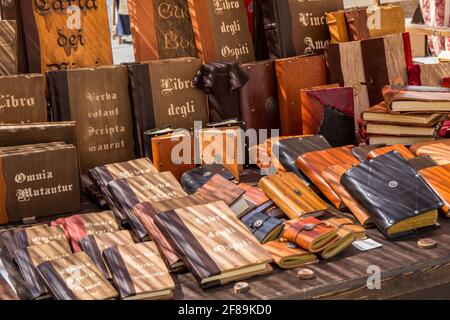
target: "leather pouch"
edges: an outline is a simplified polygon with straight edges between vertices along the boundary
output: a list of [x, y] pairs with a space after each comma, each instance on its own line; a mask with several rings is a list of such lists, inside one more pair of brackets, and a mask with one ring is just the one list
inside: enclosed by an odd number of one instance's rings
[[274, 202], [278, 206], [283, 210], [290, 219], [296, 219], [305, 215], [315, 213], [327, 209], [328, 205], [303, 182], [293, 173], [281, 173], [281, 172], [276, 175], [264, 177], [259, 184], [260, 187]]
[[359, 163], [359, 162], [352, 154], [351, 150], [354, 146], [346, 146], [348, 147], [335, 148], [307, 153], [299, 157], [296, 162], [297, 166], [314, 184], [328, 199], [334, 206], [338, 208], [342, 207], [342, 201], [339, 197], [322, 177], [321, 173], [323, 171], [331, 166], [337, 165], [341, 165], [345, 167], [350, 167]]
[[345, 12], [341, 10], [341, 11], [330, 12], [326, 14], [327, 23], [328, 25], [331, 37], [331, 43], [349, 42], [349, 34], [347, 28], [347, 24], [345, 14]]
[[270, 241], [277, 239], [283, 229], [284, 225], [282, 220], [275, 218], [269, 216], [261, 212], [256, 209], [246, 214], [241, 220], [253, 234], [258, 240], [262, 245]]
[[419, 171], [420, 174], [425, 180], [428, 184], [437, 194], [440, 197], [444, 204], [440, 210], [448, 217], [450, 217], [450, 187], [449, 183], [450, 175], [450, 165], [444, 165], [442, 166], [437, 166], [425, 168]]
[[441, 140], [425, 143], [413, 145], [410, 149], [412, 152], [418, 156], [430, 156], [437, 164], [441, 165], [445, 165], [450, 164], [450, 139], [444, 139], [446, 140]]
[[190, 170], [184, 173], [181, 178], [181, 184], [186, 191], [190, 194], [193, 194], [206, 183], [215, 175], [218, 174], [228, 180], [233, 180], [234, 178], [232, 174], [224, 167], [218, 164], [213, 164], [211, 165], [204, 165], [200, 167]]
[[370, 160], [387, 153], [394, 151], [396, 151], [401, 155], [407, 160], [410, 159], [415, 158], [414, 154], [406, 147], [403, 145], [396, 145], [392, 146], [389, 146], [373, 150], [368, 155], [368, 160]]
[[281, 237], [312, 253], [316, 253], [321, 252], [333, 242], [337, 240], [338, 236], [334, 227], [323, 223], [319, 220], [313, 217], [309, 217], [307, 218], [294, 220], [286, 222], [285, 228]]
[[303, 249], [292, 243], [280, 239], [278, 240], [270, 241], [262, 246], [271, 254], [273, 258], [275, 263], [282, 269], [292, 269], [297, 268], [304, 265], [307, 265], [319, 262], [316, 255], [308, 251]]
[[392, 238], [409, 234], [418, 229], [433, 226], [437, 223], [437, 210], [444, 205], [442, 201], [425, 181], [408, 163], [398, 152], [394, 151], [378, 157], [370, 161], [362, 163], [346, 172], [341, 179], [341, 183], [360, 205], [368, 212], [378, 229], [388, 238]]

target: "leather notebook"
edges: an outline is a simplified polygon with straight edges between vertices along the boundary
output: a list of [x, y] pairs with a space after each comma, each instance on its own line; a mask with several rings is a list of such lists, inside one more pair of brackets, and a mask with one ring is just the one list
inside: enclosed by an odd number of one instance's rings
[[187, 0], [153, 0], [144, 2], [139, 0], [130, 0], [128, 5], [135, 60], [139, 62], [144, 61], [176, 58], [181, 57], [197, 57], [197, 52], [196, 45]]
[[354, 100], [353, 89], [349, 87], [335, 88], [320, 88], [315, 89], [305, 89], [301, 90], [301, 101], [303, 129], [303, 133], [307, 135], [323, 135], [333, 147], [339, 147], [356, 143], [354, 112]]
[[103, 252], [103, 256], [108, 266], [112, 273], [113, 280], [118, 289], [121, 298], [125, 300], [163, 300], [170, 299], [173, 295], [173, 291], [175, 288], [175, 284], [170, 275], [154, 243], [152, 242], [139, 243], [141, 244], [126, 245], [109, 248]]
[[248, 203], [255, 207], [258, 207], [270, 202], [270, 198], [268, 198], [266, 194], [259, 188], [246, 183], [241, 183], [237, 186], [241, 189], [245, 191], [244, 192], [243, 196]]
[[308, 152], [323, 150], [332, 148], [328, 141], [322, 136], [307, 136], [303, 137], [296, 137], [284, 139], [280, 139], [272, 148], [272, 154], [279, 154], [278, 158], [280, 162], [284, 168], [287, 172], [293, 172], [300, 178], [305, 181], [308, 186], [312, 185], [306, 176], [300, 171], [296, 165], [296, 161], [298, 157]]
[[252, 38], [250, 33], [246, 7], [244, 0], [236, 0], [231, 4], [227, 2], [219, 1], [188, 0], [191, 18], [199, 57], [206, 62], [224, 61], [244, 63], [255, 61], [255, 57]]
[[351, 146], [335, 148], [312, 152], [307, 153], [302, 155], [297, 159], [296, 163], [298, 167], [314, 184], [320, 191], [335, 207], [340, 208], [342, 207], [342, 201], [340, 198], [327, 183], [322, 176], [322, 171], [334, 165], [340, 165], [346, 168], [349, 168], [354, 165], [356, 165], [360, 162], [352, 155], [351, 149], [354, 147]]
[[402, 6], [398, 5], [386, 4], [388, 5], [374, 6], [370, 6], [367, 10], [368, 21], [377, 21], [380, 23], [376, 24], [376, 23], [369, 28], [369, 33], [371, 38], [374, 38], [392, 34], [397, 34], [405, 32], [405, 15], [404, 10]]
[[175, 198], [182, 197], [187, 195], [171, 172], [165, 172], [163, 173], [154, 173], [122, 179], [113, 180], [108, 185], [108, 189], [118, 206], [118, 208], [127, 218], [138, 238], [141, 240], [147, 238], [147, 232], [133, 213], [131, 209], [141, 202], [152, 202]]
[[270, 241], [272, 241], [278, 238], [283, 229], [284, 225], [283, 221], [279, 219], [270, 216], [260, 211], [258, 207], [245, 215], [240, 219], [247, 227], [261, 244], [264, 244]]
[[353, 232], [335, 225], [327, 222], [324, 222], [332, 226], [336, 229], [336, 233], [338, 238], [334, 241], [321, 252], [320, 255], [323, 259], [330, 259], [338, 255], [345, 250], [350, 247], [355, 240], [356, 240], [356, 236]]
[[234, 178], [232, 174], [224, 167], [218, 164], [213, 164], [211, 165], [204, 165], [194, 169], [188, 171], [183, 174], [181, 178], [181, 184], [186, 191], [190, 194], [193, 194], [206, 183], [215, 175], [218, 174], [228, 180], [233, 180]]
[[79, 18], [74, 19], [75, 11], [68, 8], [71, 3], [65, 2], [55, 6], [53, 2], [42, 1], [37, 3], [28, 1], [15, 1], [19, 7], [22, 35], [25, 49], [28, 72], [43, 73], [49, 70], [59, 70], [72, 68], [95, 67], [113, 64], [113, 60], [109, 25], [107, 1], [103, 0], [79, 2]]
[[394, 146], [389, 146], [376, 149], [372, 151], [368, 154], [368, 160], [374, 159], [375, 158], [381, 155], [394, 151], [396, 151], [401, 155], [407, 160], [414, 158], [415, 158], [414, 154], [406, 147], [403, 145], [392, 145]]
[[349, 35], [350, 42], [351, 41], [369, 40], [370, 36], [368, 25], [368, 17], [366, 8], [354, 8], [345, 10], [345, 15], [347, 23], [347, 28]]
[[43, 75], [33, 74], [25, 75], [0, 76], [0, 96], [2, 101], [0, 111], [0, 123], [3, 124], [41, 122], [47, 121], [47, 107], [45, 83], [45, 79]]
[[205, 95], [194, 87], [193, 80], [202, 63], [199, 59], [189, 57], [145, 62], [141, 64], [132, 64], [128, 65], [131, 90], [135, 135], [137, 145], [138, 155], [142, 157], [149, 154], [147, 149], [151, 146], [144, 143], [144, 133], [149, 130], [169, 126], [174, 130], [182, 128], [190, 131], [194, 131], [194, 121], [201, 121], [204, 127], [208, 120], [207, 104]]
[[424, 143], [418, 144], [413, 145], [410, 149], [416, 156], [430, 156], [437, 164], [441, 165], [445, 165], [450, 164], [450, 139], [445, 139], [443, 140], [439, 140], [431, 142]]
[[89, 176], [99, 189], [108, 205], [113, 211], [116, 217], [121, 221], [126, 221], [127, 217], [119, 210], [119, 205], [115, 203], [115, 199], [110, 192], [107, 187], [110, 182], [116, 179], [121, 179], [129, 177], [138, 176], [152, 173], [157, 171], [152, 162], [147, 158], [140, 158], [142, 159], [131, 160], [127, 162], [115, 163], [99, 166], [89, 170]]
[[249, 75], [245, 72], [237, 62], [211, 62], [200, 66], [194, 79], [194, 86], [207, 94], [208, 100], [209, 119], [212, 123], [221, 122], [232, 119], [235, 120], [240, 118], [240, 107], [239, 90], [246, 84], [249, 79]]
[[14, 238], [17, 249], [22, 249], [31, 246], [47, 244], [51, 242], [56, 241], [67, 240], [64, 228], [61, 226], [50, 226], [43, 224], [45, 225], [40, 225], [17, 230], [14, 231]]
[[338, 10], [340, 11], [327, 12], [326, 15], [327, 23], [331, 37], [331, 43], [337, 43], [346, 42], [350, 41], [349, 37], [349, 33], [347, 27], [347, 23], [344, 10]]
[[366, 230], [365, 228], [360, 225], [355, 223], [352, 219], [346, 217], [342, 217], [336, 216], [335, 217], [324, 219], [322, 221], [335, 227], [339, 235], [340, 232], [344, 237], [346, 233], [352, 233], [355, 235], [355, 239], [361, 240], [362, 239], [367, 239]]
[[36, 245], [24, 248], [16, 251], [15, 260], [17, 263], [33, 299], [44, 298], [48, 292], [43, 284], [36, 268], [41, 264], [45, 262], [60, 259], [68, 256], [72, 254], [69, 244], [66, 240], [61, 240], [57, 241], [53, 241], [46, 244]]
[[[46, 262], [38, 266], [39, 272], [46, 286], [55, 300], [111, 300], [118, 297], [118, 293], [110, 282], [104, 278], [91, 259], [83, 252], [79, 252], [57, 260]], [[74, 282], [78, 285], [74, 288]]]
[[341, 183], [364, 209], [368, 212], [378, 229], [388, 238], [393, 238], [408, 234], [418, 229], [435, 225], [437, 221], [437, 210], [443, 206], [442, 201], [425, 181], [407, 162], [398, 152], [394, 151], [367, 162], [362, 163], [346, 172], [341, 179]]
[[105, 263], [102, 255], [103, 251], [109, 248], [121, 245], [133, 245], [134, 243], [130, 231], [125, 230], [115, 232], [99, 234], [95, 235], [88, 235], [80, 239], [79, 244], [83, 252], [85, 252], [92, 260], [95, 264], [98, 269], [106, 279], [110, 280], [112, 277], [110, 271]]
[[443, 202], [444, 204], [440, 210], [448, 217], [450, 217], [450, 187], [448, 184], [448, 179], [450, 176], [450, 165], [445, 165], [443, 166], [434, 166], [426, 168], [419, 170], [420, 174], [432, 189], [433, 189]]
[[270, 129], [280, 129], [280, 118], [278, 99], [278, 94], [276, 74], [274, 61], [266, 60], [245, 64], [240, 67], [248, 74], [249, 78], [248, 82], [239, 90], [240, 106], [240, 117], [246, 124], [246, 129], [265, 129], [269, 130], [268, 137], [270, 137]]
[[159, 214], [155, 217], [156, 225], [180, 254], [187, 267], [193, 274], [203, 289], [227, 284], [231, 282], [240, 281], [258, 275], [269, 273], [272, 269], [269, 265], [272, 260], [271, 256], [267, 253], [251, 233], [236, 217], [224, 202], [216, 202], [210, 204], [177, 209]]
[[290, 219], [296, 219], [300, 217], [327, 209], [328, 205], [303, 182], [293, 173], [281, 173], [281, 172], [276, 175], [264, 177], [259, 184], [260, 188], [281, 208]]
[[128, 71], [126, 65], [102, 67], [94, 69], [83, 69], [47, 72], [47, 77], [51, 102], [52, 121], [76, 121], [76, 134], [78, 151], [80, 156], [80, 168], [82, 174], [87, 174], [88, 170], [100, 165], [130, 160], [135, 158], [133, 127], [129, 89]]
[[209, 203], [201, 198], [194, 195], [171, 199], [150, 203], [148, 202], [140, 203], [133, 208], [133, 213], [139, 220], [157, 246], [160, 253], [167, 266], [171, 272], [176, 272], [184, 269], [185, 265], [181, 259], [179, 254], [174, 248], [172, 244], [168, 241], [166, 237], [158, 228], [155, 223], [155, 216], [160, 213], [181, 208], [205, 204]]
[[300, 90], [303, 89], [327, 84], [327, 75], [325, 57], [322, 55], [314, 56], [299, 56], [290, 58], [282, 59], [276, 61], [276, 69], [278, 84], [278, 91], [280, 114], [281, 136], [298, 135], [303, 134], [302, 125], [302, 116]]
[[66, 218], [61, 218], [53, 222], [52, 225], [60, 225], [63, 227], [67, 237], [70, 241], [73, 251], [76, 252], [82, 251], [78, 242], [84, 237], [88, 235], [96, 235], [115, 232], [119, 231], [119, 226], [112, 211], [107, 211], [103, 212], [98, 212], [71, 216]]
[[196, 167], [195, 156], [195, 148], [194, 137], [188, 132], [183, 131], [181, 132], [152, 138], [152, 149], [153, 163], [158, 172], [163, 172], [168, 171], [174, 174], [177, 180], [180, 180], [182, 175], [186, 172]]
[[88, 175], [81, 175], [80, 179], [81, 189], [82, 193], [86, 195], [94, 204], [101, 208], [103, 208], [107, 207], [107, 203], [104, 199], [104, 198], [99, 189]]
[[279, 267], [283, 269], [294, 269], [303, 266], [311, 264], [318, 263], [319, 261], [316, 255], [306, 250], [299, 247], [293, 243], [287, 241], [283, 239], [279, 239], [267, 243], [263, 245], [264, 249], [265, 249], [271, 254], [275, 264]]

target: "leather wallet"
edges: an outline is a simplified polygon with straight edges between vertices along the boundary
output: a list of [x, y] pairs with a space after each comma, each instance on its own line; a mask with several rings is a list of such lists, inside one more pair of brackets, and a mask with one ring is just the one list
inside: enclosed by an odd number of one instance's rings
[[342, 176], [347, 170], [347, 168], [339, 165], [335, 166], [332, 166], [324, 170], [321, 174], [323, 178], [333, 190], [339, 196], [342, 201], [342, 204], [346, 206], [347, 208], [355, 217], [363, 227], [368, 228], [372, 227], [373, 223], [369, 215], [365, 210], [348, 192], [340, 183]]
[[283, 173], [281, 172], [276, 175], [264, 177], [259, 184], [260, 187], [278, 207], [280, 207], [290, 219], [296, 219], [305, 215], [310, 214], [327, 209], [328, 205], [316, 194], [301, 180], [293, 173]]
[[347, 28], [347, 24], [344, 10], [340, 10], [338, 11], [330, 12], [326, 14], [327, 23], [328, 25], [331, 37], [331, 43], [349, 42], [349, 34]]
[[253, 234], [258, 240], [262, 245], [270, 241], [277, 239], [283, 229], [284, 225], [283, 221], [279, 219], [271, 217], [265, 213], [261, 212], [257, 208], [243, 216], [241, 220]]
[[333, 148], [323, 136], [302, 136], [300, 137], [295, 137], [284, 139], [279, 139], [272, 148], [272, 154], [279, 159], [279, 161], [288, 172], [293, 172], [309, 186], [313, 185], [304, 174], [300, 171], [296, 165], [296, 161], [298, 157], [308, 152], [323, 150]]
[[432, 167], [424, 168], [419, 171], [420, 174], [425, 180], [428, 184], [437, 194], [441, 199], [443, 203], [441, 210], [447, 217], [450, 217], [450, 187], [449, 183], [450, 173], [450, 165], [445, 165], [441, 166], [436, 166]]
[[335, 148], [307, 153], [299, 157], [296, 162], [297, 166], [315, 185], [327, 198], [334, 206], [338, 208], [342, 207], [342, 201], [339, 197], [327, 183], [323, 178], [321, 172], [333, 165], [341, 165], [345, 167], [350, 167], [359, 163], [359, 162], [353, 155], [351, 150], [354, 146], [347, 146], [345, 147]]
[[393, 238], [412, 233], [416, 229], [433, 226], [437, 223], [437, 210], [444, 205], [442, 201], [425, 181], [423, 177], [416, 172], [398, 152], [394, 151], [378, 157], [370, 161], [364, 162], [346, 172], [341, 179], [341, 183], [354, 198], [369, 214], [380, 231], [388, 238]]
[[394, 151], [396, 151], [401, 155], [407, 160], [410, 159], [415, 158], [414, 154], [406, 147], [403, 145], [392, 145], [394, 146], [389, 146], [373, 150], [368, 155], [368, 160], [370, 160], [387, 153]]
[[319, 134], [323, 135], [328, 142], [334, 147], [339, 147], [356, 143], [356, 133], [354, 114], [354, 100], [353, 89], [350, 87], [324, 88], [319, 87], [317, 88], [301, 90], [301, 101], [303, 128], [303, 133], [309, 135], [315, 135]]
[[234, 179], [233, 175], [224, 167], [218, 164], [213, 164], [211, 165], [204, 165], [200, 167], [187, 171], [182, 175], [181, 180], [181, 184], [186, 191], [190, 194], [193, 194], [206, 183], [216, 174], [220, 175], [226, 179], [230, 181]]
[[387, 146], [386, 144], [376, 144], [374, 145], [363, 145], [352, 149], [352, 153], [358, 160], [362, 162], [367, 160], [370, 152], [376, 149], [378, 149], [383, 148]]
[[410, 149], [417, 156], [424, 156], [429, 155], [434, 161], [440, 165], [445, 165], [450, 164], [450, 139], [444, 139], [446, 140], [441, 140], [413, 145]]
[[309, 217], [307, 218], [299, 219], [286, 222], [284, 230], [281, 237], [312, 253], [322, 252], [325, 248], [338, 239], [338, 236], [335, 228], [322, 222], [314, 217]]
[[316, 255], [308, 251], [301, 248], [294, 244], [283, 239], [279, 239], [277, 240], [271, 241], [263, 245], [264, 249], [271, 254], [275, 264], [277, 264], [280, 268], [285, 269], [292, 269], [297, 268], [304, 265], [310, 265], [308, 264], [318, 263], [319, 261]]

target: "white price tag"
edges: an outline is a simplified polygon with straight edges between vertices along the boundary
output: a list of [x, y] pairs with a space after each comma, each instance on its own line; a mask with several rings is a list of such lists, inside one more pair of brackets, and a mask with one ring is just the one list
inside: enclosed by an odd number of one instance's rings
[[383, 245], [369, 238], [370, 239], [362, 240], [361, 240], [353, 242], [353, 246], [354, 246], [361, 251], [367, 251], [382, 247]]

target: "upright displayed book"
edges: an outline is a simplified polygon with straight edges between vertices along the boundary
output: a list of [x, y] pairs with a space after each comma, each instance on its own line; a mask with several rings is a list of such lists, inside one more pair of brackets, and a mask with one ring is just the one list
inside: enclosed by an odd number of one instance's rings
[[72, 120], [77, 122], [76, 131], [78, 151], [80, 156], [80, 168], [82, 174], [86, 174], [90, 168], [105, 164], [130, 160], [135, 158], [133, 131], [133, 125], [129, 87], [128, 73], [127, 66], [114, 66], [102, 67], [95, 69], [83, 69], [47, 72], [51, 103], [52, 119], [58, 121], [67, 121]]
[[144, 133], [149, 130], [169, 125], [173, 130], [182, 128], [193, 132], [194, 126], [194, 121], [201, 121], [204, 127], [208, 120], [208, 114], [205, 95], [194, 87], [193, 80], [201, 64], [200, 60], [195, 58], [180, 58], [147, 62], [142, 64], [133, 64], [129, 66], [129, 71], [135, 123], [135, 134], [137, 141], [137, 145], [140, 156], [149, 155], [148, 147], [144, 141]]
[[199, 57], [205, 62], [223, 61], [245, 63], [255, 61], [255, 57], [252, 39], [249, 29], [246, 6], [244, 0], [189, 0], [189, 6]]
[[47, 107], [45, 83], [45, 78], [41, 75], [33, 74], [27, 75], [0, 76], [0, 124], [5, 124], [39, 122], [47, 122]]
[[65, 1], [61, 2], [49, 1], [18, 1], [13, 5], [18, 6], [21, 14], [20, 24], [21, 35], [25, 49], [28, 72], [45, 73], [46, 71], [87, 67], [95, 67], [112, 64], [113, 62], [106, 0], [98, 0], [96, 1], [77, 1], [78, 7], [70, 7], [72, 3]]
[[121, 298], [125, 300], [151, 300], [170, 299], [173, 295], [173, 291], [175, 288], [175, 284], [170, 275], [165, 264], [160, 255], [156, 246], [152, 241], [138, 244], [113, 247], [105, 250], [103, 255], [108, 266], [112, 273], [113, 279], [119, 291]]
[[139, 62], [144, 61], [176, 58], [183, 57], [197, 57], [197, 52], [193, 29], [187, 0], [152, 0], [148, 1], [130, 0], [128, 4], [134, 48], [135, 60]]
[[155, 218], [157, 226], [181, 255], [184, 262], [203, 288], [213, 287], [267, 273], [271, 271], [269, 264], [272, 260], [271, 254], [267, 253], [251, 233], [236, 217], [224, 202], [217, 202], [209, 204], [184, 208], [158, 214]]

